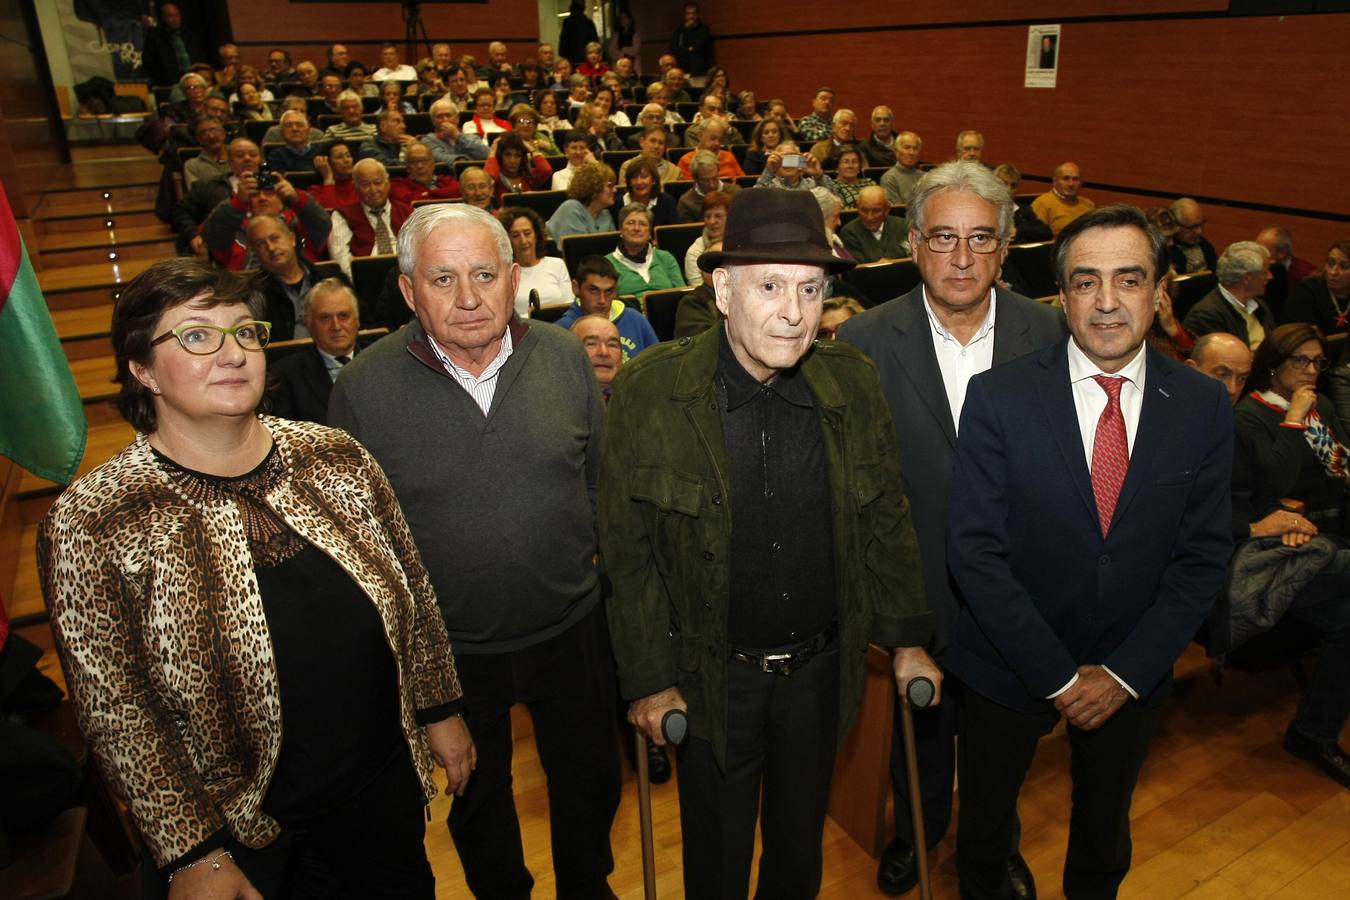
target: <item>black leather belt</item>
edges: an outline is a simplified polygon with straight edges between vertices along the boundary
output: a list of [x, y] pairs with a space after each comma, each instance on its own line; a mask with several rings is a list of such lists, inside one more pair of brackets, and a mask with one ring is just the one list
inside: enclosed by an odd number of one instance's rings
[[786, 676], [805, 665], [813, 656], [827, 648], [838, 635], [838, 623], [835, 622], [813, 637], [795, 646], [774, 652], [767, 652], [733, 647], [729, 648], [729, 659], [756, 666], [766, 673]]

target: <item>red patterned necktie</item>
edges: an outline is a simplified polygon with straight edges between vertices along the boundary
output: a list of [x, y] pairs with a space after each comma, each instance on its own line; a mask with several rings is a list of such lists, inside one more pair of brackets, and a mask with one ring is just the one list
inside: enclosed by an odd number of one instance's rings
[[1095, 435], [1091, 469], [1091, 477], [1103, 538], [1108, 533], [1129, 464], [1129, 455], [1126, 428], [1120, 404], [1120, 390], [1126, 379], [1098, 375], [1093, 378], [1107, 394], [1108, 402], [1099, 419]]

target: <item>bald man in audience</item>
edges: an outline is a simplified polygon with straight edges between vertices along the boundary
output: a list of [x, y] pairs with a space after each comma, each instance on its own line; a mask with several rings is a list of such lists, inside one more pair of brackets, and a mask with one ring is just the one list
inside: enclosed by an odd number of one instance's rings
[[435, 174], [436, 161], [430, 148], [425, 143], [411, 143], [405, 153], [406, 176], [391, 179], [391, 197], [409, 203], [426, 199], [452, 199], [462, 196], [458, 180], [451, 174]]
[[1252, 367], [1253, 352], [1242, 339], [1225, 332], [1212, 332], [1198, 338], [1186, 364], [1223, 383], [1233, 404], [1240, 399]]
[[[642, 109], [633, 124], [644, 128], [659, 127], [666, 129], [666, 109], [658, 103], [648, 102]], [[644, 131], [630, 136], [626, 142], [627, 149], [642, 149], [641, 142], [646, 132]], [[666, 135], [666, 146], [679, 146], [678, 139], [667, 130]]]
[[747, 144], [745, 136], [730, 123], [723, 98], [715, 93], [704, 94], [700, 102], [700, 106], [692, 125], [686, 131], [684, 137], [684, 146], [693, 147], [699, 146], [699, 135], [706, 122], [716, 119], [727, 127], [723, 137], [723, 144]]
[[1313, 263], [1294, 255], [1292, 234], [1283, 227], [1272, 225], [1262, 230], [1256, 237], [1256, 242], [1262, 245], [1270, 255], [1272, 278], [1264, 297], [1279, 321], [1285, 304], [1303, 279], [1315, 273], [1317, 268]]
[[906, 240], [907, 232], [904, 220], [890, 214], [890, 205], [883, 188], [874, 185], [861, 189], [856, 202], [858, 216], [840, 229], [839, 235], [845, 247], [858, 263], [868, 263], [905, 258], [909, 256], [909, 247]]
[[981, 132], [974, 130], [966, 130], [959, 133], [956, 139], [956, 159], [982, 162], [982, 156], [985, 145], [985, 139]]
[[896, 140], [896, 160], [894, 165], [881, 176], [880, 183], [892, 205], [906, 205], [923, 173], [918, 165], [923, 143], [921, 138], [915, 132], [905, 131], [900, 133]]
[[897, 138], [893, 130], [894, 124], [894, 112], [888, 105], [878, 105], [872, 110], [870, 118], [871, 132], [868, 137], [860, 146], [868, 165], [874, 167], [893, 166], [896, 162]]
[[172, 208], [172, 222], [177, 252], [181, 255], [193, 255], [205, 260], [207, 253], [205, 241], [199, 232], [200, 227], [218, 204], [229, 199], [241, 186], [241, 177], [247, 173], [256, 172], [262, 162], [261, 153], [257, 144], [246, 138], [237, 138], [228, 144], [227, 157], [228, 173], [198, 180]]
[[581, 340], [590, 360], [605, 399], [609, 399], [612, 383], [623, 362], [622, 344], [618, 327], [604, 314], [587, 314], [576, 319], [569, 329]]
[[1244, 240], [1230, 245], [1216, 261], [1217, 286], [1191, 308], [1184, 318], [1183, 326], [1188, 332], [1197, 337], [1214, 332], [1225, 332], [1241, 339], [1254, 351], [1276, 324], [1273, 314], [1262, 298], [1271, 276], [1269, 255], [1259, 243]]
[[1037, 197], [1032, 204], [1032, 211], [1048, 226], [1056, 237], [1065, 226], [1095, 208], [1095, 203], [1079, 193], [1082, 181], [1080, 168], [1074, 162], [1065, 162], [1056, 167], [1051, 190]]
[[353, 182], [360, 200], [340, 206], [331, 213], [332, 229], [329, 240], [329, 256], [337, 262], [344, 273], [350, 275], [352, 258], [374, 255], [390, 255], [396, 252], [395, 239], [403, 223], [412, 212], [409, 203], [389, 197], [391, 188], [386, 167], [377, 160], [363, 159], [353, 169]]
[[490, 211], [495, 208], [494, 203], [492, 180], [481, 167], [473, 166], [465, 169], [460, 173], [460, 183], [461, 193], [466, 204]]
[[1202, 233], [1206, 223], [1203, 207], [1194, 199], [1183, 197], [1171, 203], [1170, 210], [1177, 224], [1177, 231], [1173, 237], [1170, 258], [1172, 267], [1179, 275], [1204, 270], [1215, 270], [1217, 263], [1217, 251]]

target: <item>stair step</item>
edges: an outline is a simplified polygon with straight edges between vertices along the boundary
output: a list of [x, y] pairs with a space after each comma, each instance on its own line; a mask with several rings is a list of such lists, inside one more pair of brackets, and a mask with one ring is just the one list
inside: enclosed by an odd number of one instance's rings
[[112, 380], [116, 372], [116, 366], [114, 357], [105, 353], [103, 355], [70, 361], [69, 365], [82, 400], [87, 404], [92, 401], [103, 401], [115, 398], [121, 388]]
[[53, 296], [63, 294], [83, 294], [87, 292], [102, 292], [96, 302], [108, 302], [114, 299], [110, 292], [119, 291], [133, 278], [151, 266], [155, 260], [128, 260], [93, 264], [65, 266], [46, 269], [38, 273], [39, 285], [51, 308], [60, 308], [52, 303]]
[[104, 209], [92, 212], [55, 216], [44, 219], [32, 220], [35, 233], [41, 237], [63, 234], [67, 232], [86, 232], [102, 228], [115, 228], [119, 229], [155, 226], [170, 228], [154, 214], [152, 207], [147, 207], [137, 211], [120, 210], [112, 215]]
[[92, 247], [43, 250], [40, 255], [42, 269], [79, 265], [87, 265], [110, 261], [127, 262], [140, 260], [159, 261], [176, 256], [175, 242], [169, 240], [112, 245], [106, 244], [100, 247]]
[[[156, 157], [138, 147], [125, 147], [126, 155], [110, 158], [74, 161], [60, 170], [56, 175], [48, 177], [43, 189], [49, 192], [61, 192], [85, 190], [105, 190], [111, 187], [120, 187], [144, 185], [157, 185], [164, 169]], [[20, 168], [21, 175], [25, 167]]]
[[153, 208], [158, 188], [157, 184], [142, 184], [119, 187], [72, 189], [66, 191], [46, 192], [37, 211], [37, 218], [50, 218], [55, 216], [126, 209]]
[[98, 227], [87, 229], [78, 229], [71, 226], [40, 236], [38, 243], [39, 250], [44, 254], [56, 251], [93, 248], [124, 247], [140, 244], [173, 241], [173, 230], [166, 224], [158, 222], [139, 226], [106, 226], [103, 220], [98, 222]]

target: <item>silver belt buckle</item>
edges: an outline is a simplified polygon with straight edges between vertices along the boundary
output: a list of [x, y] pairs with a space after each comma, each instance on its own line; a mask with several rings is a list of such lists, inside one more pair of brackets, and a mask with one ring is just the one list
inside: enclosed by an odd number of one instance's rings
[[[775, 666], [775, 663], [787, 663], [792, 659], [792, 654], [766, 654], [761, 657], [760, 666], [763, 672], [770, 674], [788, 674], [791, 668], [791, 665]], [[789, 671], [782, 671], [785, 669]]]

